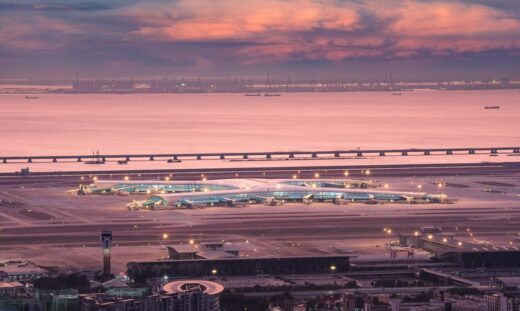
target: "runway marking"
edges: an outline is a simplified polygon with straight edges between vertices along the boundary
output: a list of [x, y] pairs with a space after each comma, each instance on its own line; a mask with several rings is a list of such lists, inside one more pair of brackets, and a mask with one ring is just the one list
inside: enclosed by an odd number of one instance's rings
[[0, 215], [4, 218], [8, 219], [20, 225], [26, 226], [30, 226], [31, 224], [30, 222], [24, 221], [20, 219], [10, 215], [2, 211], [0, 211]]

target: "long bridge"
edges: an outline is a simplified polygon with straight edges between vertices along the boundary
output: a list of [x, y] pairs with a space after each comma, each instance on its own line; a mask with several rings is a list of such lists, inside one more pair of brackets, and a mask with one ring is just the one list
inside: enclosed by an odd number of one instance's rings
[[481, 153], [497, 154], [501, 152], [515, 153], [516, 154], [520, 153], [520, 147], [476, 147], [454, 148], [422, 148], [400, 149], [360, 149], [313, 151], [278, 151], [256, 152], [224, 152], [202, 153], [157, 153], [135, 154], [102, 154], [88, 155], [84, 154], [74, 155], [46, 155], [32, 156], [28, 155], [24, 156], [0, 156], [0, 162], [4, 163], [24, 161], [30, 163], [36, 160], [46, 160], [54, 162], [61, 160], [69, 160], [80, 162], [93, 159], [97, 161], [104, 162], [113, 159], [124, 161], [130, 161], [133, 159], [142, 159], [153, 161], [159, 159], [166, 159], [176, 161], [183, 159], [194, 159], [198, 160], [207, 159], [215, 159], [238, 158], [246, 160], [252, 157], [259, 157], [270, 159], [275, 156], [284, 156], [289, 159], [293, 159], [297, 156], [307, 156], [313, 158], [328, 156], [339, 158], [343, 156], [356, 156], [361, 157], [367, 155], [383, 156], [390, 155], [399, 155], [403, 156], [414, 155], [423, 155], [444, 154], [448, 155], [459, 154], [474, 154]]

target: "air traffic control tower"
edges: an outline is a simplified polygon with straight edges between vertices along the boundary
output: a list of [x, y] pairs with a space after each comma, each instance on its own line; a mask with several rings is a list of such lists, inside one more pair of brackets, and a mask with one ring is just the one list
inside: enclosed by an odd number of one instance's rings
[[112, 239], [112, 233], [113, 232], [105, 230], [101, 232], [101, 237], [100, 235], [102, 249], [103, 253], [103, 276], [108, 277], [109, 277], [111, 272], [110, 251]]

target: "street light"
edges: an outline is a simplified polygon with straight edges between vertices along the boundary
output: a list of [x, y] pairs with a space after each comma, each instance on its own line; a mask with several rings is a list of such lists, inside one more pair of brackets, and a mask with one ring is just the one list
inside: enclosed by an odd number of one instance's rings
[[218, 269], [212, 269], [211, 271], [212, 275], [216, 275], [218, 271], [216, 270]]
[[331, 267], [330, 265], [330, 269], [332, 272], [336, 271], [336, 267], [337, 266], [333, 265]]
[[163, 239], [168, 239], [169, 235], [166, 233], [165, 233], [162, 235]]

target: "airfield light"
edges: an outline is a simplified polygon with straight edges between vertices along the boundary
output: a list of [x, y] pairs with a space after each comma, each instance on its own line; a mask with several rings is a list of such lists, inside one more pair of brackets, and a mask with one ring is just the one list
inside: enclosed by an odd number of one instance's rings
[[163, 239], [168, 239], [169, 235], [166, 233], [165, 232], [162, 236]]
[[336, 267], [337, 266], [334, 265], [330, 266], [330, 270], [334, 272], [335, 270], [336, 272]]
[[281, 185], [280, 184], [276, 184], [276, 188], [279, 189], [281, 188]]
[[346, 188], [350, 188], [350, 184], [348, 184], [347, 183]]
[[81, 176], [81, 180], [84, 180], [84, 176]]
[[384, 184], [384, 188], [387, 188], [385, 189], [389, 188], [389, 185], [388, 184]]
[[459, 241], [457, 244], [458, 246], [462, 246], [462, 242]]
[[433, 239], [433, 235], [431, 234], [429, 234], [428, 237], [429, 240], [432, 240]]
[[384, 229], [383, 227], [383, 231], [386, 232], [387, 230], [386, 226]]
[[170, 177], [168, 176], [164, 178], [166, 179], [164, 180], [169, 181], [170, 179]]
[[419, 234], [418, 230], [417, 232], [416, 230], [414, 233], [414, 236], [418, 236]]
[[166, 274], [163, 278], [165, 279], [163, 280], [167, 280], [168, 278], [168, 276]]
[[313, 183], [312, 186], [314, 188], [318, 187], [317, 186], [316, 183]]
[[446, 243], [447, 242], [447, 238], [443, 238], [443, 242]]
[[191, 239], [188, 241], [190, 242], [188, 243], [193, 245], [194, 244], [194, 240], [192, 239]]
[[314, 176], [315, 178], [319, 178], [320, 176], [320, 174], [319, 173], [315, 173]]
[[207, 179], [208, 178], [204, 177], [203, 176], [202, 181], [207, 181]]
[[345, 171], [344, 174], [344, 176], [349, 176], [349, 172], [347, 171]]
[[99, 180], [98, 179], [97, 175], [96, 177], [95, 175], [92, 179], [95, 181]]
[[145, 192], [147, 192], [147, 194], [151, 194], [151, 190], [149, 189]]
[[366, 175], [370, 175], [371, 174], [370, 170], [366, 170], [365, 173]]
[[297, 175], [293, 175], [292, 178], [295, 179], [297, 178]]
[[235, 173], [235, 177], [238, 177], [240, 175], [237, 173]]
[[438, 183], [438, 187], [441, 188], [443, 187], [443, 184], [442, 183]]
[[213, 274], [211, 275], [216, 275], [218, 271], [216, 270], [218, 269], [212, 269], [211, 273]]
[[391, 234], [392, 233], [392, 229], [388, 229], [387, 232], [389, 234]]
[[128, 175], [127, 177], [126, 175], [124, 178], [125, 181], [128, 181], [129, 179]]
[[419, 184], [417, 187], [419, 189], [423, 188], [421, 187], [423, 186]]
[[512, 246], [513, 244], [513, 242], [511, 241], [509, 241], [509, 245]]

